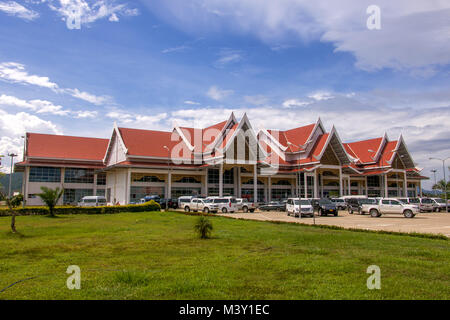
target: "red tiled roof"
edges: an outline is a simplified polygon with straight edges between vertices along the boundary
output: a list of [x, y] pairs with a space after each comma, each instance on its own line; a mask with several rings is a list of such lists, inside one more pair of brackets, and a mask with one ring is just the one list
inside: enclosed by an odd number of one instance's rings
[[27, 133], [27, 156], [30, 157], [51, 158], [60, 159], [83, 160], [91, 160], [102, 161], [106, 151], [110, 139], [89, 138], [69, 136], [45, 134]]
[[298, 145], [304, 145], [311, 134], [316, 124], [312, 124], [296, 128], [285, 131], [275, 130], [266, 130], [276, 139], [278, 139], [278, 142], [285, 147], [287, 147], [287, 152], [296, 152], [302, 150]]
[[213, 125], [202, 129], [198, 128], [180, 127], [180, 129], [183, 133], [189, 142], [194, 148], [195, 152], [200, 152], [205, 151], [206, 146], [210, 144], [215, 141], [215, 139], [219, 136], [227, 122], [226, 120], [221, 122]]
[[[382, 137], [378, 138], [366, 140], [349, 143], [344, 143], [344, 146], [347, 152], [353, 157], [358, 159], [362, 163], [374, 162], [375, 161], [371, 158], [376, 156], [377, 152], [383, 139]], [[368, 152], [369, 149], [374, 152]]]
[[[173, 148], [180, 143], [181, 139], [176, 133], [160, 131], [123, 128], [119, 128], [119, 130], [125, 145], [128, 150], [128, 155], [133, 156], [156, 157], [168, 158], [168, 151], [163, 147], [166, 146], [170, 149], [171, 153]], [[190, 158], [192, 154], [187, 147], [184, 147], [181, 155], [175, 151], [176, 155], [172, 155], [173, 158]], [[183, 143], [182, 146], [186, 146]]]

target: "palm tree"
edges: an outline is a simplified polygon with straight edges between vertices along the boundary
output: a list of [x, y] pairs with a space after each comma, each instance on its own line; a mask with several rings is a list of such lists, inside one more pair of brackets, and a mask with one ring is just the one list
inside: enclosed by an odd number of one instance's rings
[[[437, 190], [445, 191], [444, 190], [446, 189], [448, 191], [449, 189], [450, 191], [450, 182], [447, 182], [447, 184], [444, 183], [446, 182], [442, 179], [443, 180], [439, 180], [435, 185], [433, 185], [432, 189]], [[446, 186], [446, 188], [445, 188], [445, 184]]]
[[54, 208], [65, 191], [59, 188], [51, 189], [44, 186], [41, 187], [42, 193], [38, 194], [37, 194], [45, 204], [48, 207], [49, 211], [51, 217], [54, 217]]

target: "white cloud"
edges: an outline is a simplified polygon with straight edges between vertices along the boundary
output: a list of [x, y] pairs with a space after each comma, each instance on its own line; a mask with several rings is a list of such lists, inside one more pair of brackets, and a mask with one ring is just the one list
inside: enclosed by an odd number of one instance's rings
[[185, 104], [194, 105], [200, 105], [200, 103], [194, 101], [188, 100], [184, 101]]
[[25, 70], [25, 66], [22, 64], [14, 62], [4, 62], [0, 64], [0, 79], [10, 82], [16, 83], [29, 84], [47, 88], [54, 90], [58, 90], [58, 85], [55, 83], [50, 81], [49, 77], [44, 77], [35, 75], [31, 75]]
[[330, 92], [326, 91], [317, 91], [308, 95], [308, 97], [317, 101], [319, 101], [333, 99], [334, 97]]
[[[54, 123], [42, 119], [37, 116], [29, 114], [25, 112], [13, 113], [9, 113], [6, 111], [0, 109], [0, 154], [4, 155], [11, 152], [18, 154], [16, 161], [21, 160], [23, 156], [23, 140], [21, 137], [27, 132], [36, 132], [56, 134], [63, 134]], [[0, 170], [4, 172], [9, 172], [10, 158], [6, 157], [2, 159], [2, 166]]]
[[240, 61], [243, 59], [242, 54], [241, 52], [237, 50], [223, 49], [219, 54], [220, 58], [216, 60], [215, 64], [217, 68], [218, 67], [224, 67], [227, 65], [235, 63]]
[[123, 110], [114, 110], [107, 113], [105, 116], [116, 121], [120, 124], [126, 125], [128, 127], [133, 127], [152, 130], [164, 129], [167, 130], [168, 126], [160, 123], [167, 118], [168, 114], [166, 113], [160, 113], [151, 115], [147, 115], [135, 113], [128, 112]]
[[57, 93], [65, 93], [77, 98], [91, 103], [96, 105], [100, 105], [111, 102], [112, 98], [108, 96], [98, 96], [82, 91], [78, 89], [62, 88], [57, 84], [53, 82], [47, 77], [35, 75], [30, 75], [25, 69], [25, 65], [14, 62], [4, 62], [0, 64], [0, 80], [6, 81], [8, 82], [29, 85], [34, 85], [50, 89]]
[[311, 104], [311, 102], [299, 100], [300, 99], [287, 99], [289, 100], [285, 100], [282, 104], [283, 107], [285, 108], [300, 107], [304, 107]]
[[[374, 3], [368, 0], [347, 0], [337, 1], [319, 0], [315, 1], [305, 0], [223, 0], [195, 1], [174, 0], [170, 1], [157, 0], [146, 2], [149, 8], [167, 22], [186, 32], [204, 34], [206, 30], [210, 32], [220, 32], [226, 29], [236, 33], [256, 36], [271, 46], [291, 45], [300, 42], [321, 41], [333, 44], [336, 50], [353, 54], [356, 59], [356, 66], [365, 70], [375, 70], [384, 68], [405, 69], [427, 75], [431, 74], [438, 65], [448, 65], [450, 61], [450, 41], [449, 30], [450, 1], [398, 0], [378, 0], [375, 4], [381, 8], [381, 30], [369, 30], [365, 24], [369, 16], [366, 12], [367, 7]], [[220, 11], [220, 15], [213, 13]]]
[[126, 4], [115, 4], [115, 1], [111, 0], [95, 0], [91, 1], [81, 0], [61, 0], [57, 1], [56, 0], [48, 2], [50, 9], [51, 9], [59, 14], [65, 19], [71, 18], [73, 16], [73, 12], [78, 12], [80, 17], [80, 24], [89, 24], [101, 19], [108, 18], [109, 21], [114, 22], [119, 21], [118, 15], [127, 16], [135, 16], [139, 14], [138, 8], [128, 8]]
[[45, 100], [36, 99], [32, 100], [25, 100], [12, 96], [2, 94], [0, 97], [0, 108], [3, 106], [8, 107], [8, 111], [12, 107], [18, 108], [27, 109], [37, 114], [48, 114], [62, 116], [72, 116], [78, 118], [91, 118], [98, 113], [95, 111], [72, 111], [68, 109], [64, 109], [62, 106], [53, 104], [52, 102]]
[[183, 51], [186, 51], [184, 50], [190, 49], [190, 47], [185, 45], [181, 45], [183, 46], [179, 46], [165, 49], [161, 51], [161, 52], [165, 54], [168, 53]]
[[9, 2], [0, 1], [0, 11], [2, 11], [8, 14], [9, 15], [16, 16], [22, 19], [29, 21], [36, 19], [40, 16], [38, 13], [25, 7], [18, 3], [14, 1], [7, 1]]
[[213, 99], [218, 101], [223, 99], [228, 96], [234, 93], [232, 90], [224, 90], [220, 89], [216, 86], [211, 86], [207, 92], [207, 96]]

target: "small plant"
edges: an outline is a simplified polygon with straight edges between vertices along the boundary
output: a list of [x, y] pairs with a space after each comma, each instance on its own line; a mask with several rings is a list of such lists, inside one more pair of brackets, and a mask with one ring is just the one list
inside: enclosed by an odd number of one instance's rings
[[213, 229], [213, 226], [211, 222], [206, 217], [202, 216], [200, 216], [197, 220], [194, 226], [194, 229], [201, 239], [205, 239], [209, 238]]
[[8, 196], [6, 199], [6, 203], [10, 211], [11, 217], [11, 229], [13, 233], [16, 233], [16, 229], [15, 225], [16, 219], [16, 214], [17, 214], [15, 209], [23, 202], [23, 196], [20, 194], [9, 198]]
[[51, 217], [54, 217], [54, 209], [62, 195], [64, 191], [57, 187], [57, 188], [53, 189], [42, 186], [41, 189], [42, 193], [38, 194], [38, 195], [48, 208], [49, 209], [49, 213]]

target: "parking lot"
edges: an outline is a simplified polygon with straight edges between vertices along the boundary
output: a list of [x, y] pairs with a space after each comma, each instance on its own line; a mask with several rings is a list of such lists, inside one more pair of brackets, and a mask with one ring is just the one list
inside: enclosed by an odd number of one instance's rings
[[[450, 213], [425, 213], [417, 214], [414, 218], [410, 219], [404, 218], [403, 215], [384, 215], [378, 218], [373, 218], [368, 215], [352, 215], [345, 211], [340, 211], [337, 217], [331, 216], [323, 217], [315, 215], [315, 224], [340, 226], [346, 228], [352, 228], [372, 230], [380, 230], [400, 232], [415, 232], [422, 233], [441, 234], [450, 237]], [[266, 211], [268, 212], [242, 213], [240, 212], [236, 213], [220, 214], [218, 215], [236, 218], [240, 218], [253, 220], [270, 221], [280, 221], [307, 224], [314, 224], [313, 218], [305, 217], [300, 219], [288, 216], [283, 212]]]

